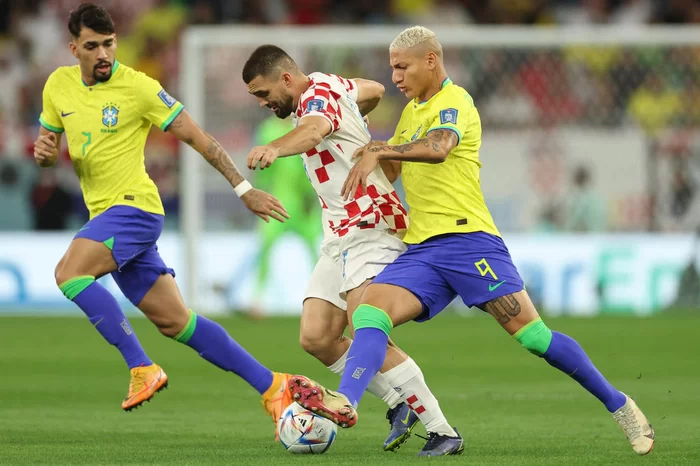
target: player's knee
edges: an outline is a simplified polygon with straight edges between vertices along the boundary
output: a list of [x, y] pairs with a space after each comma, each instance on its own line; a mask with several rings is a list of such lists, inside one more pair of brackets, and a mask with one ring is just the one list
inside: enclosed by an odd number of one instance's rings
[[161, 334], [169, 338], [173, 338], [179, 334], [184, 329], [185, 325], [180, 322], [170, 319], [164, 318], [166, 319], [160, 319], [154, 323]]
[[552, 332], [542, 320], [541, 318], [537, 318], [526, 325], [513, 335], [516, 340], [526, 349], [533, 354], [542, 357], [548, 349], [552, 339]]
[[174, 338], [182, 332], [188, 324], [189, 313], [187, 317], [172, 313], [161, 313], [157, 314], [149, 313], [147, 316], [156, 327], [161, 334], [169, 338]]
[[71, 271], [66, 267], [65, 268], [65, 263], [63, 259], [57, 264], [54, 272], [54, 276], [56, 284], [60, 287], [63, 284], [76, 277], [77, 275]]
[[336, 344], [340, 341], [337, 337], [321, 332], [314, 333], [306, 331], [300, 333], [300, 346], [309, 354], [317, 358], [321, 357], [331, 349]]

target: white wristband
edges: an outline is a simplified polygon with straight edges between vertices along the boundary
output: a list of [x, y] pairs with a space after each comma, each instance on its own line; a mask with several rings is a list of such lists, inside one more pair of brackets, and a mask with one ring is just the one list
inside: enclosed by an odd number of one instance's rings
[[241, 197], [253, 188], [253, 186], [246, 180], [243, 181], [236, 186], [235, 185], [234, 189], [239, 198]]

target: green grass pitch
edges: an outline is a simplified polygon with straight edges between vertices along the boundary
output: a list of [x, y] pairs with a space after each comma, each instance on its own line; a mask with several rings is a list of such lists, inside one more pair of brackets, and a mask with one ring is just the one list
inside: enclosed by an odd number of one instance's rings
[[[570, 334], [582, 344], [604, 374], [617, 386], [634, 397], [649, 416], [658, 433], [655, 449], [647, 458], [636, 457], [613, 420], [603, 407], [577, 384], [521, 348], [487, 316], [471, 318], [446, 315], [425, 324], [409, 324], [395, 330], [393, 338], [418, 362], [449, 420], [461, 430], [467, 444], [464, 456], [429, 460], [414, 457], [424, 442], [415, 436], [397, 453], [385, 453], [380, 448], [388, 429], [384, 406], [369, 394], [361, 403], [359, 423], [351, 429], [340, 431], [336, 442], [326, 455], [300, 457], [288, 453], [273, 441], [272, 421], [265, 416], [256, 393], [234, 375], [210, 366], [190, 349], [160, 336], [145, 319], [133, 319], [134, 326], [150, 357], [162, 365], [170, 377], [170, 388], [156, 395], [153, 402], [129, 414], [119, 408], [128, 384], [128, 373], [116, 350], [104, 343], [85, 318], [0, 318], [0, 464], [275, 464], [429, 464], [571, 465], [576, 464], [700, 464], [700, 313], [650, 318], [603, 317], [588, 319], [548, 318], [550, 327]], [[271, 319], [259, 322], [232, 318], [220, 320], [233, 336], [265, 364], [274, 369], [306, 374], [335, 389], [338, 379], [299, 348], [297, 319]]]

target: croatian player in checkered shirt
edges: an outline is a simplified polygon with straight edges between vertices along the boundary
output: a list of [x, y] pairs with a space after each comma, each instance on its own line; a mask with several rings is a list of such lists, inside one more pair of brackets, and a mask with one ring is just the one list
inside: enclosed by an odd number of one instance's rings
[[[406, 249], [402, 239], [407, 227], [407, 213], [381, 167], [369, 175], [367, 193], [347, 202], [341, 195], [341, 188], [353, 165], [352, 154], [371, 140], [370, 135], [363, 117], [376, 107], [384, 92], [383, 86], [373, 81], [358, 79], [349, 80], [338, 76], [320, 73], [304, 74], [289, 55], [277, 46], [264, 45], [254, 51], [243, 68], [243, 79], [260, 104], [269, 108], [280, 118], [293, 117], [295, 130], [267, 145], [253, 148], [248, 156], [249, 169], [269, 167], [279, 157], [301, 154], [308, 177], [318, 195], [323, 215], [324, 238], [318, 262], [315, 267], [304, 299], [300, 331], [302, 347], [339, 376], [343, 373], [351, 340], [343, 335], [367, 284]], [[369, 383], [367, 390], [389, 404], [388, 417], [392, 429], [384, 444], [385, 450], [394, 450], [405, 442], [420, 417], [428, 431], [450, 429], [436, 399], [429, 389], [417, 364], [390, 341], [385, 362]], [[411, 405], [412, 393], [420, 393], [421, 404]], [[401, 394], [393, 389], [402, 386]]]

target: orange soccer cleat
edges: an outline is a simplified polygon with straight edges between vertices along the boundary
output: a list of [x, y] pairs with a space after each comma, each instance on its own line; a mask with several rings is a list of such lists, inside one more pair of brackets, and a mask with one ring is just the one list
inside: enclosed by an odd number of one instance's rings
[[162, 368], [156, 364], [151, 364], [153, 365], [137, 367], [131, 369], [131, 377], [128, 394], [122, 403], [122, 409], [127, 412], [140, 406], [145, 402], [150, 400], [155, 394], [168, 386], [168, 378]]
[[279, 441], [279, 437], [277, 429], [277, 424], [283, 412], [289, 405], [293, 403], [291, 392], [287, 389], [289, 380], [291, 376], [290, 374], [273, 372], [273, 380], [271, 386], [262, 396], [261, 404], [271, 417], [275, 426], [275, 440]]

